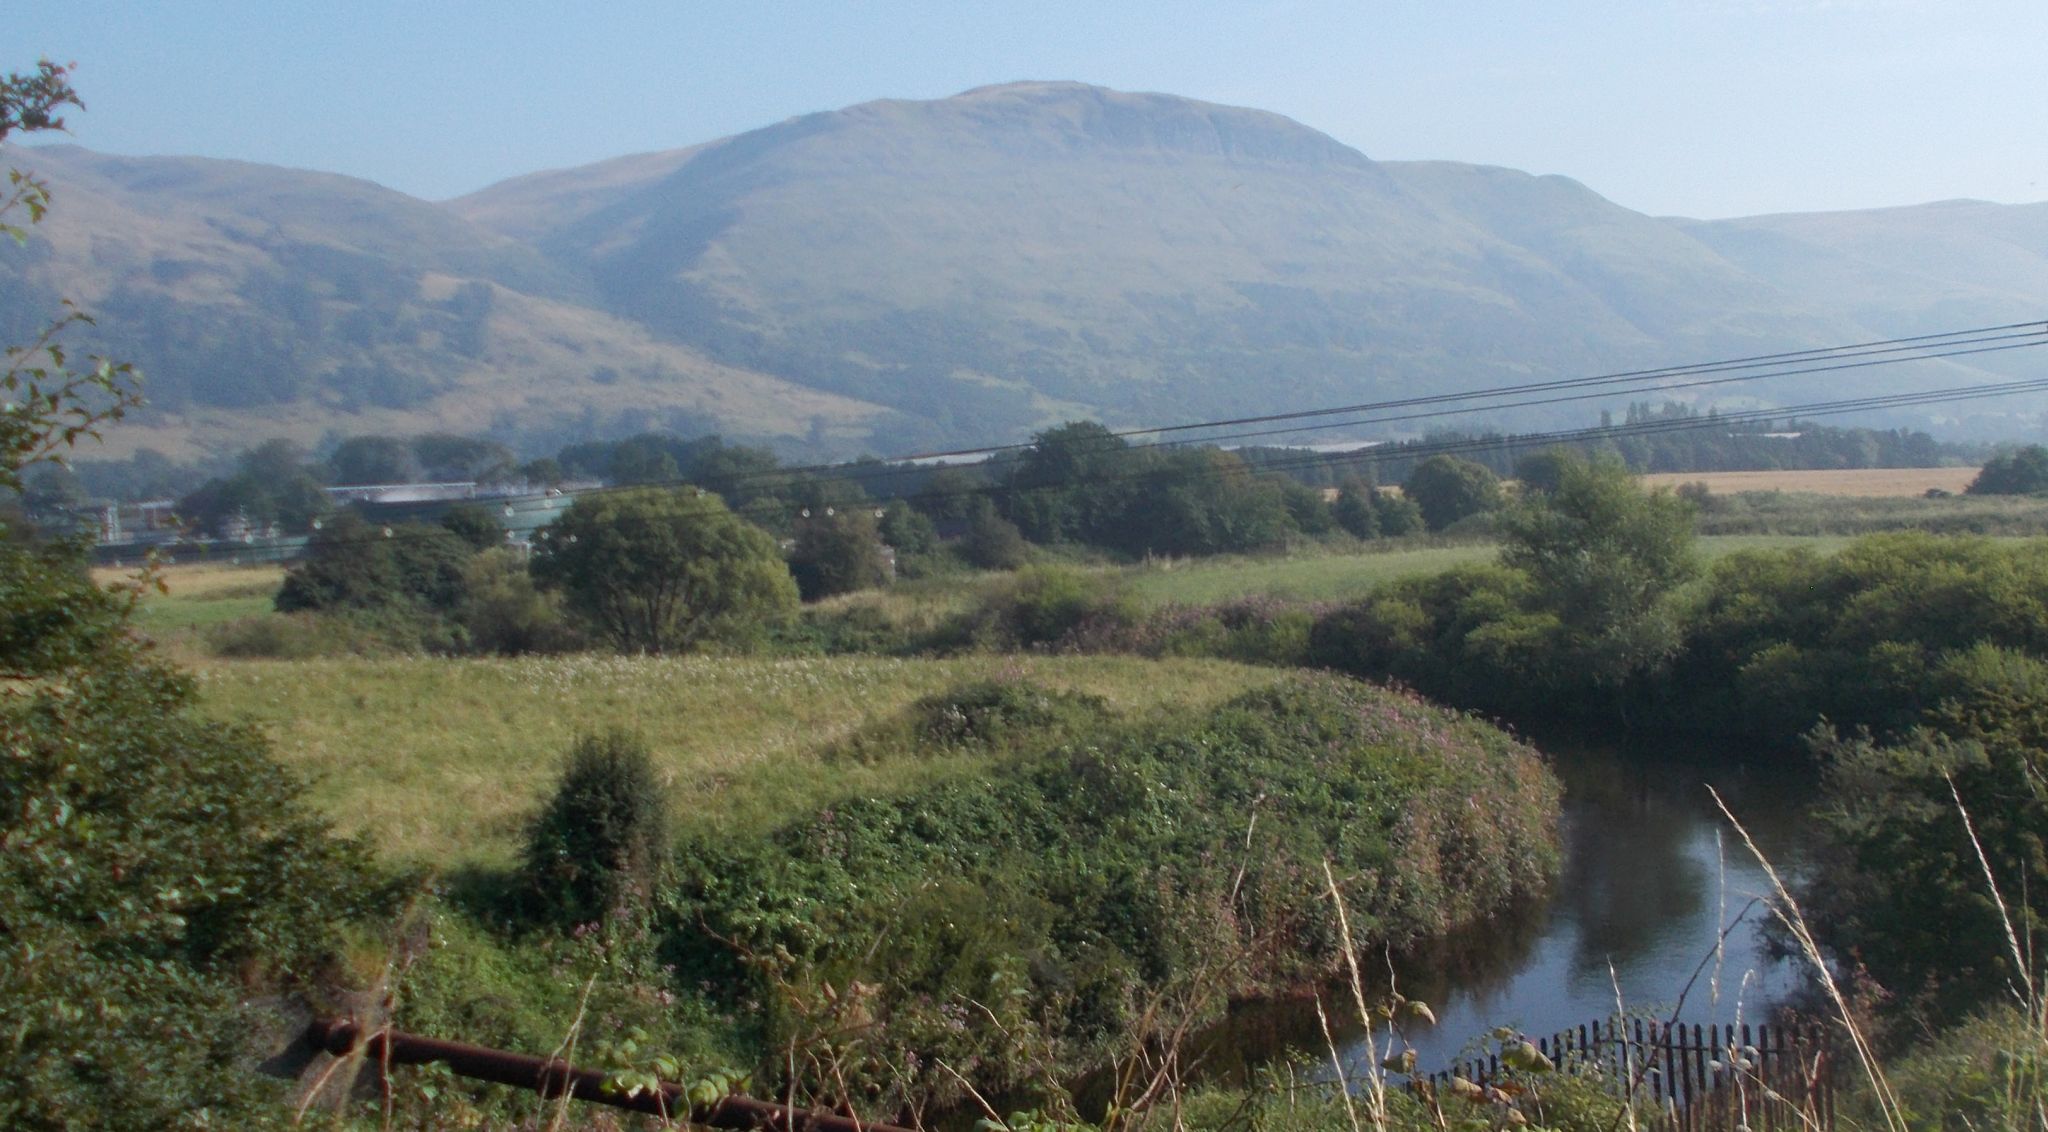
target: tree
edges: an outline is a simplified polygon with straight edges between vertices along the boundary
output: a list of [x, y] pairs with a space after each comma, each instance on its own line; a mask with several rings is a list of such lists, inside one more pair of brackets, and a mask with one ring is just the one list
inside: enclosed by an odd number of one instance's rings
[[1497, 476], [1483, 465], [1448, 455], [1437, 455], [1424, 460], [1413, 469], [1402, 486], [1403, 494], [1416, 503], [1429, 530], [1440, 531], [1463, 518], [1493, 510], [1501, 503]]
[[343, 441], [326, 459], [331, 482], [342, 485], [400, 484], [418, 482], [423, 478], [422, 469], [409, 444], [399, 438], [384, 436], [359, 436]]
[[305, 557], [289, 571], [273, 603], [279, 611], [411, 609], [439, 614], [451, 613], [462, 601], [465, 593], [464, 572], [474, 549], [458, 535], [442, 527], [411, 523], [380, 529], [347, 512], [326, 524], [309, 539]]
[[1421, 509], [1412, 499], [1384, 491], [1374, 490], [1372, 494], [1372, 505], [1380, 533], [1384, 538], [1399, 538], [1422, 531], [1425, 527]]
[[1979, 474], [1965, 489], [1968, 494], [2013, 495], [2048, 491], [2048, 448], [2038, 445], [2031, 445], [1994, 456], [1984, 465]]
[[478, 552], [505, 545], [506, 526], [491, 509], [476, 503], [459, 503], [452, 506], [442, 515], [440, 525], [455, 534]]
[[1363, 479], [1352, 477], [1339, 486], [1336, 500], [1331, 510], [1333, 518], [1340, 527], [1357, 539], [1368, 540], [1381, 536], [1377, 504], [1379, 493], [1377, 489]]
[[772, 538], [733, 515], [715, 495], [686, 490], [650, 488], [583, 496], [540, 534], [531, 566], [537, 584], [563, 592], [569, 610], [623, 652], [684, 652], [723, 635], [743, 635], [766, 623], [786, 618], [797, 605], [797, 589]]
[[848, 508], [826, 508], [824, 513], [814, 512], [798, 521], [790, 566], [804, 601], [886, 585], [890, 572], [874, 511], [864, 505]]
[[333, 510], [333, 504], [307, 466], [303, 450], [288, 440], [272, 440], [240, 454], [237, 471], [229, 477], [213, 479], [180, 501], [179, 510], [184, 517], [215, 536], [224, 535], [236, 520], [259, 526], [275, 523], [287, 532], [302, 532]]
[[1598, 685], [1614, 686], [1669, 659], [1680, 643], [1680, 621], [1666, 601], [1675, 589], [1697, 573], [1691, 507], [1665, 490], [1644, 493], [1617, 459], [1594, 462], [1566, 452], [1550, 462], [1555, 484], [1550, 490], [1530, 493], [1503, 515], [1502, 564], [1530, 576], [1532, 605], [1555, 619], [1558, 670], [1577, 674]]
[[[71, 326], [92, 323], [91, 317], [66, 302], [64, 311], [27, 346], [6, 348], [0, 383], [0, 489], [20, 490], [22, 472], [35, 463], [59, 457], [82, 439], [98, 439], [100, 426], [116, 421], [142, 402], [137, 375], [130, 365], [94, 358], [87, 369], [74, 372], [59, 337]], [[67, 69], [42, 60], [33, 74], [11, 73], [0, 79], [0, 144], [16, 131], [62, 130], [64, 124], [57, 112], [66, 106], [83, 107], [68, 81]], [[52, 200], [46, 185], [27, 172], [10, 168], [5, 192], [0, 194], [0, 233], [24, 244], [27, 230], [11, 220], [19, 212], [25, 212], [31, 225], [41, 220]]]
[[970, 565], [989, 570], [1013, 570], [1023, 565], [1028, 559], [1030, 548], [1017, 526], [1002, 518], [988, 498], [976, 496], [968, 516], [968, 529], [960, 541], [959, 552]]
[[1037, 433], [1031, 447], [1018, 459], [1004, 496], [1009, 517], [1031, 540], [1045, 544], [1066, 541], [1098, 542], [1122, 533], [1129, 512], [1128, 503], [1136, 488], [1132, 475], [1149, 463], [1124, 440], [1096, 422], [1076, 421]]
[[[10, 680], [0, 700], [0, 1035], [0, 1126], [21, 1128], [255, 1126], [263, 1116], [242, 1053], [257, 1018], [241, 1003], [316, 978], [339, 952], [338, 928], [351, 919], [388, 915], [395, 895], [370, 864], [366, 846], [334, 838], [253, 728], [223, 723], [194, 711], [192, 682], [155, 658], [130, 627], [134, 592], [95, 587], [76, 544], [31, 545], [0, 531], [0, 668]], [[82, 376], [64, 371], [62, 353], [49, 333], [31, 351], [40, 375], [24, 377], [18, 351], [7, 354], [14, 407], [0, 421], [0, 483], [16, 485], [25, 466], [71, 446], [115, 407], [139, 403], [130, 369], [104, 362]], [[0, 78], [0, 131], [51, 128], [53, 106], [76, 102], [58, 69], [45, 62], [36, 75]], [[14, 175], [16, 208], [29, 178]], [[26, 197], [33, 218], [48, 198]]]

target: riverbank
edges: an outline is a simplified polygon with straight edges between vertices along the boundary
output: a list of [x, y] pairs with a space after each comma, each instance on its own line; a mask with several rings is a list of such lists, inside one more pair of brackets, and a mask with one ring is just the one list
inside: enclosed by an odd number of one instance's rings
[[[419, 908], [435, 946], [408, 959], [395, 1020], [411, 1030], [516, 1048], [551, 1048], [576, 978], [597, 975], [591, 994], [607, 1033], [634, 1029], [695, 1064], [772, 1064], [776, 1049], [804, 1048], [871, 1095], [880, 1115], [902, 1103], [958, 1100], [960, 1075], [981, 1091], [1032, 1094], [1160, 1029], [1218, 1013], [1229, 995], [1302, 982], [1337, 970], [1343, 936], [1327, 891], [1326, 860], [1364, 946], [1410, 946], [1480, 922], [1547, 883], [1557, 870], [1557, 786], [1534, 751], [1479, 721], [1349, 680], [1213, 662], [981, 657], [957, 661], [577, 661], [601, 670], [510, 707], [495, 682], [555, 670], [523, 662], [403, 660], [379, 678], [316, 679], [318, 667], [212, 665], [200, 681], [210, 709], [268, 720], [288, 760], [327, 750], [317, 795], [362, 821], [380, 810], [351, 801], [384, 789], [405, 812], [367, 822], [415, 863], [433, 859], [421, 820], [454, 821], [470, 848], [442, 870], [437, 895]], [[608, 721], [628, 705], [658, 756], [678, 832], [676, 855], [653, 890], [586, 929], [533, 921], [515, 858], [522, 814], [504, 783], [531, 782], [538, 809], [555, 757], [529, 755], [538, 711], [563, 735]], [[463, 718], [446, 680], [509, 713], [467, 729], [523, 741], [460, 760], [408, 751], [405, 735], [441, 744]], [[751, 696], [753, 711], [719, 713], [723, 742], [689, 734], [692, 710], [664, 703]], [[773, 705], [787, 700], [847, 713], [807, 736]], [[503, 783], [490, 792], [421, 783], [417, 774], [486, 775], [494, 764]], [[425, 729], [397, 722], [440, 702], [449, 717]], [[726, 755], [695, 769], [668, 751], [720, 748]], [[731, 729], [751, 718], [761, 737], [739, 742]], [[828, 1093], [839, 1085], [809, 1076], [796, 1084]], [[385, 735], [376, 749], [348, 736]]]

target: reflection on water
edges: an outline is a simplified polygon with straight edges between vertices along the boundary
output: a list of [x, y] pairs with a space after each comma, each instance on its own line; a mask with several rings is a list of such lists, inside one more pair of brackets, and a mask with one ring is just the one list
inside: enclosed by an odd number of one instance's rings
[[[1622, 753], [1579, 749], [1553, 751], [1555, 769], [1565, 784], [1565, 866], [1549, 900], [1464, 939], [1396, 964], [1401, 992], [1432, 1005], [1439, 1022], [1403, 1027], [1425, 1070], [1448, 1067], [1474, 1038], [1502, 1024], [1542, 1036], [1613, 1014], [1618, 994], [1627, 1009], [1668, 1015], [1695, 973], [1680, 1016], [1694, 1023], [1761, 1019], [1799, 988], [1797, 965], [1769, 956], [1761, 938], [1768, 880], [1732, 830], [1727, 830], [1705, 787], [1711, 783], [1782, 872], [1796, 872], [1803, 855], [1801, 812], [1813, 797], [1813, 778], [1788, 757], [1746, 764], [1691, 752]], [[1327, 1055], [1311, 1003], [1276, 1002], [1240, 1009], [1206, 1043], [1207, 1064], [1228, 1078], [1292, 1049]], [[1382, 959], [1366, 967], [1369, 994], [1385, 988], [1388, 964]], [[1354, 1063], [1367, 1057], [1354, 1029], [1339, 1036]], [[1728, 928], [1717, 960], [1715, 943]]]

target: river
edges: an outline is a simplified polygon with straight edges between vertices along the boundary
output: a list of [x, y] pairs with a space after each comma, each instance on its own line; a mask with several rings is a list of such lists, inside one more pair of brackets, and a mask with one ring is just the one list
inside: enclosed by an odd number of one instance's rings
[[[1474, 1041], [1500, 1025], [1543, 1036], [1614, 1014], [1618, 998], [1627, 1010], [1669, 1015], [1690, 980], [1680, 1017], [1695, 1023], [1761, 1020], [1798, 990], [1802, 977], [1796, 963], [1770, 957], [1763, 935], [1768, 877], [1716, 809], [1706, 786], [1713, 786], [1788, 880], [1799, 872], [1805, 856], [1803, 812], [1815, 795], [1814, 777], [1795, 755], [1749, 762], [1700, 751], [1605, 750], [1545, 744], [1565, 789], [1562, 831], [1566, 858], [1557, 884], [1547, 898], [1477, 933], [1394, 964], [1399, 991], [1432, 1006], [1438, 1022], [1403, 1024], [1403, 1038], [1417, 1050], [1423, 1071], [1447, 1068]], [[1327, 1064], [1327, 1048], [1310, 1003], [1280, 1001], [1240, 1006], [1201, 1043], [1209, 1072], [1240, 1080], [1250, 1068], [1290, 1053], [1307, 1053]], [[1354, 1024], [1337, 1033], [1350, 1076], [1368, 1055]], [[1388, 985], [1388, 961], [1379, 955], [1363, 970], [1369, 996]]]

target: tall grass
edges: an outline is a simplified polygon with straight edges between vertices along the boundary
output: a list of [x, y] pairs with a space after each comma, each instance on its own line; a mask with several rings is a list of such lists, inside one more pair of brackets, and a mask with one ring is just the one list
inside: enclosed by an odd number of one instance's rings
[[347, 831], [368, 834], [391, 860], [504, 866], [516, 852], [520, 823], [538, 804], [577, 735], [623, 726], [644, 733], [684, 826], [739, 834], [764, 830], [791, 812], [832, 797], [899, 791], [973, 768], [975, 759], [949, 755], [876, 761], [828, 760], [830, 748], [915, 700], [961, 683], [1026, 678], [1052, 689], [1092, 692], [1121, 715], [1192, 714], [1279, 678], [1278, 672], [1214, 661], [1147, 661], [1128, 658], [967, 656], [954, 659], [578, 657], [457, 660], [421, 657], [205, 662], [196, 667], [203, 709], [219, 717], [252, 719], [270, 735], [279, 758], [313, 779], [312, 798]]

